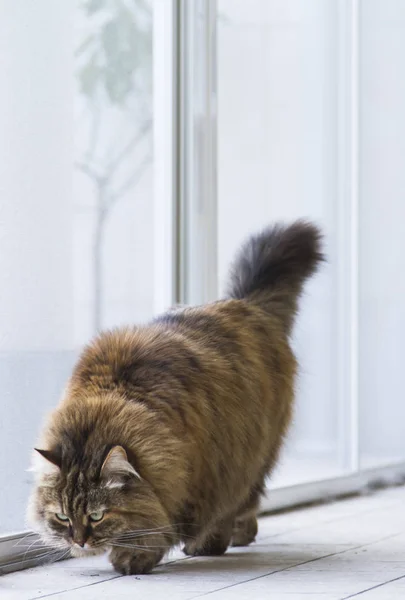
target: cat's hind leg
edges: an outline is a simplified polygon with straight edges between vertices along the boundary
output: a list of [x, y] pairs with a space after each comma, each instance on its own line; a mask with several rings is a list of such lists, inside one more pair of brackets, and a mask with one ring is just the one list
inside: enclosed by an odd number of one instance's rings
[[258, 525], [257, 521], [256, 514], [250, 514], [248, 515], [243, 515], [239, 516], [235, 519], [232, 537], [232, 546], [247, 546], [253, 542], [254, 542], [258, 531]]
[[258, 530], [257, 514], [259, 505], [259, 493], [252, 493], [252, 494], [249, 500], [241, 509], [234, 520], [232, 536], [232, 546], [246, 546], [250, 544], [255, 540]]
[[229, 518], [217, 524], [201, 535], [195, 540], [186, 543], [182, 551], [187, 555], [192, 556], [218, 556], [224, 554], [230, 544], [233, 532], [233, 528], [234, 518]]

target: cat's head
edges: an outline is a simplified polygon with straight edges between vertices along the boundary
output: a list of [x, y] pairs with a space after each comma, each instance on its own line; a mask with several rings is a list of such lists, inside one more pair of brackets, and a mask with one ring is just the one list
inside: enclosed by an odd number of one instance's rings
[[169, 532], [169, 523], [164, 509], [150, 484], [138, 473], [128, 459], [125, 449], [119, 445], [104, 449], [99, 458], [93, 456], [85, 461], [64, 461], [61, 448], [36, 450], [33, 468], [37, 475], [37, 483], [29, 501], [28, 518], [30, 526], [38, 533], [46, 544], [58, 548], [70, 549], [73, 555], [102, 553], [120, 543], [135, 544], [139, 534], [146, 529], [151, 530], [156, 529]]

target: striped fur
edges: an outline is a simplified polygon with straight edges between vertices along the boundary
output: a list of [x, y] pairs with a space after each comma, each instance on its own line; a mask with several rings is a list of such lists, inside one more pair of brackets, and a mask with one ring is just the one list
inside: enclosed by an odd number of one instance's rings
[[[58, 538], [68, 547], [74, 540], [85, 541], [90, 551], [110, 551], [110, 559], [117, 570], [124, 573], [148, 572], [170, 547], [182, 541], [186, 554], [222, 554], [230, 544], [245, 545], [253, 541], [257, 531], [256, 512], [266, 477], [274, 467], [292, 416], [295, 377], [297, 366], [288, 339], [304, 280], [313, 273], [321, 259], [319, 231], [311, 225], [299, 222], [287, 228], [276, 227], [250, 239], [233, 268], [228, 298], [202, 307], [171, 310], [147, 326], [120, 329], [100, 334], [83, 352], [73, 372], [63, 399], [45, 426], [41, 441], [41, 460], [54, 467], [40, 472], [30, 503], [30, 521], [49, 543]], [[120, 468], [113, 482], [114, 468], [108, 468], [108, 480], [103, 467], [113, 448], [118, 460], [128, 461], [128, 469]], [[99, 523], [90, 522], [88, 515], [101, 509], [106, 512]], [[67, 525], [58, 521], [54, 513], [65, 513], [70, 519]]]

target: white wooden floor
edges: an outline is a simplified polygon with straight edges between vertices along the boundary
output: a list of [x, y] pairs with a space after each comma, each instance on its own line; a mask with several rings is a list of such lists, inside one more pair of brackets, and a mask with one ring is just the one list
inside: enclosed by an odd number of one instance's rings
[[225, 556], [218, 558], [186, 558], [178, 551], [151, 575], [125, 577], [117, 576], [104, 558], [72, 560], [4, 576], [0, 580], [0, 599], [5, 600], [24, 600], [46, 598], [66, 600], [141, 599], [189, 600], [207, 596], [207, 600], [269, 599], [280, 600], [340, 600], [354, 598], [361, 600], [392, 600], [405, 598], [405, 488], [401, 487], [381, 491], [374, 494], [261, 519], [258, 541], [249, 548], [230, 550]]

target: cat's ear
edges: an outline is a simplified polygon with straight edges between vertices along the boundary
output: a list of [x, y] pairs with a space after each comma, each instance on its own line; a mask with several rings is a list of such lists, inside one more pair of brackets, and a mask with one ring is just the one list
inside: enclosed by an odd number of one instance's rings
[[59, 474], [61, 467], [61, 452], [57, 449], [51, 450], [37, 449], [36, 447], [33, 456], [32, 464], [30, 470], [36, 472], [40, 474]]
[[122, 446], [114, 446], [109, 451], [102, 465], [100, 475], [106, 482], [107, 487], [113, 488], [116, 487], [121, 487], [125, 484], [125, 480], [130, 476], [134, 476], [141, 480], [140, 476], [138, 473], [128, 460], [127, 454], [125, 450]]

